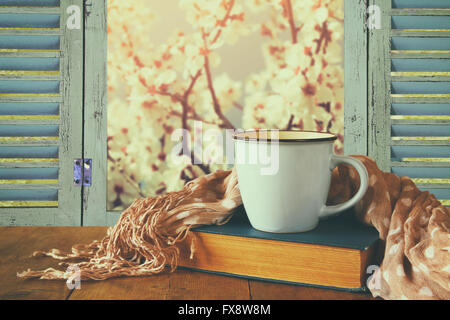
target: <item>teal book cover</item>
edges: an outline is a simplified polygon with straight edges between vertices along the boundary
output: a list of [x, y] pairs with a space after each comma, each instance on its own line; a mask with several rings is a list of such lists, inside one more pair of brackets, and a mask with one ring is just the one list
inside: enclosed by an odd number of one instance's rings
[[318, 226], [311, 231], [298, 233], [272, 233], [260, 231], [253, 228], [248, 219], [243, 206], [241, 206], [235, 212], [229, 222], [220, 226], [212, 225], [198, 227], [192, 230], [199, 232], [214, 233], [218, 234], [272, 240], [294, 242], [308, 244], [314, 244], [339, 247], [353, 249], [364, 250], [371, 246], [379, 237], [378, 231], [374, 227], [366, 225], [356, 219], [353, 210], [348, 210], [339, 215], [320, 221]]

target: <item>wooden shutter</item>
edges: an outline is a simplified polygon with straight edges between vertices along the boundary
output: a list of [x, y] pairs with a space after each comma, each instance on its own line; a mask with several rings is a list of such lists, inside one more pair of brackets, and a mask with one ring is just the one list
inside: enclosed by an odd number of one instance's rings
[[401, 176], [408, 176], [414, 180], [421, 190], [426, 190], [432, 193], [446, 205], [450, 205], [450, 0], [370, 0], [369, 4], [378, 6], [381, 10], [381, 29], [369, 30], [368, 70], [368, 154], [375, 158], [381, 168]]
[[[81, 225], [81, 188], [73, 185], [73, 160], [82, 157], [82, 109], [83, 41], [82, 0], [2, 0], [0, 4], [0, 225]], [[74, 19], [68, 28], [66, 23], [69, 18]], [[77, 18], [81, 25], [77, 28]]]

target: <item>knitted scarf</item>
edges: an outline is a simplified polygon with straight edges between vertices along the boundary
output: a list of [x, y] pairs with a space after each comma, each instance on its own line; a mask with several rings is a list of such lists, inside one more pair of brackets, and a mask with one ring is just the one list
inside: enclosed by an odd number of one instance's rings
[[[137, 199], [121, 215], [115, 226], [109, 228], [105, 237], [86, 245], [80, 244], [74, 245], [71, 253], [64, 253], [55, 248], [47, 252], [34, 252], [33, 256], [47, 256], [61, 260], [60, 266], [72, 265], [79, 268], [82, 280], [104, 280], [109, 278], [127, 276], [145, 276], [161, 272], [169, 265], [171, 271], [176, 270], [179, 254], [178, 244], [183, 241], [190, 241], [190, 253], [192, 258], [195, 253], [195, 236], [189, 229], [202, 225], [226, 223], [231, 217], [234, 210], [242, 204], [235, 169], [228, 171], [218, 171], [196, 179], [186, 184], [182, 190], [154, 197]], [[411, 179], [382, 172], [371, 158], [364, 156], [353, 156], [364, 163], [369, 175], [369, 187], [364, 197], [355, 207], [355, 214], [360, 221], [376, 228], [384, 248], [384, 257], [380, 267], [371, 278], [369, 289], [373, 296], [379, 296], [385, 299], [450, 299], [450, 210], [442, 205], [432, 194], [419, 190]], [[359, 176], [353, 167], [343, 164], [333, 170], [327, 204], [335, 204], [348, 200], [359, 188]], [[40, 271], [27, 270], [16, 275], [21, 278], [68, 279], [72, 272], [50, 268]]]

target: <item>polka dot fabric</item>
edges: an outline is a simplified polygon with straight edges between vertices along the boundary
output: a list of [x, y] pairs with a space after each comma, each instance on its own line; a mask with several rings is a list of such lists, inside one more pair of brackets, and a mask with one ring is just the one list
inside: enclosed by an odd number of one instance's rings
[[[95, 241], [88, 245], [74, 245], [71, 253], [63, 253], [56, 249], [45, 252], [34, 252], [35, 256], [50, 256], [61, 261], [61, 265], [68, 265], [70, 261], [82, 261], [73, 263], [80, 268], [82, 279], [104, 280], [110, 278], [124, 276], [142, 276], [162, 272], [169, 264], [172, 271], [176, 268], [179, 254], [178, 243], [188, 238], [191, 242], [191, 256], [195, 255], [195, 235], [189, 231], [192, 227], [210, 224], [224, 224], [230, 219], [234, 210], [242, 204], [235, 169], [228, 171], [219, 171], [189, 182], [182, 190], [164, 195], [137, 200], [123, 212], [115, 226], [108, 229], [107, 235], [101, 241]], [[368, 171], [370, 184], [365, 196], [355, 207], [356, 216], [361, 222], [374, 226], [379, 232], [381, 242], [384, 249], [382, 263], [371, 278], [368, 286], [373, 295], [388, 299], [450, 299], [450, 212], [430, 193], [420, 191], [408, 177], [399, 177], [391, 173], [382, 172], [373, 160], [364, 156], [353, 156], [364, 163]], [[333, 170], [327, 204], [336, 204], [347, 200], [359, 189], [360, 179], [354, 168], [344, 164]], [[17, 275], [23, 278], [58, 279], [68, 279], [72, 274], [52, 268], [40, 271], [27, 270]]]
[[[365, 196], [355, 207], [357, 217], [362, 221], [375, 227], [379, 232], [384, 250], [384, 255], [380, 267], [371, 278], [368, 286], [373, 296], [379, 296], [385, 299], [450, 299], [450, 214], [449, 209], [445, 207], [429, 192], [420, 191], [409, 177], [399, 177], [391, 173], [382, 172], [371, 158], [360, 156], [354, 156], [366, 166], [369, 176], [370, 184]], [[334, 169], [328, 201], [332, 204], [347, 200], [358, 188], [360, 183], [355, 170], [346, 164]]]

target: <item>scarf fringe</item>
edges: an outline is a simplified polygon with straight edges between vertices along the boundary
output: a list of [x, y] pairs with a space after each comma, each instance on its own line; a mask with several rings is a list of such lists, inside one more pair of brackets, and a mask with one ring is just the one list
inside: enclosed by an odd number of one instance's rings
[[[54, 259], [63, 261], [59, 265], [72, 266], [72, 268], [79, 268], [81, 280], [103, 280], [111, 278], [126, 276], [141, 276], [150, 275], [162, 272], [168, 265], [171, 273], [177, 268], [180, 251], [177, 244], [186, 240], [190, 241], [190, 258], [194, 258], [195, 250], [195, 235], [189, 230], [195, 226], [214, 223], [219, 224], [226, 223], [232, 216], [232, 211], [242, 203], [235, 175], [230, 171], [221, 171], [197, 179], [188, 183], [181, 191], [169, 193], [161, 196], [138, 199], [133, 202], [121, 215], [115, 226], [109, 228], [106, 236], [100, 241], [96, 240], [87, 245], [73, 245], [71, 253], [64, 253], [57, 249], [53, 249], [47, 252], [37, 251], [33, 253], [34, 257], [50, 257]], [[60, 279], [68, 279], [73, 276], [73, 272], [67, 272], [53, 268], [37, 271], [27, 270], [17, 274], [19, 278]], [[206, 191], [212, 193], [208, 205], [198, 201]], [[67, 263], [74, 260], [80, 262]]]

